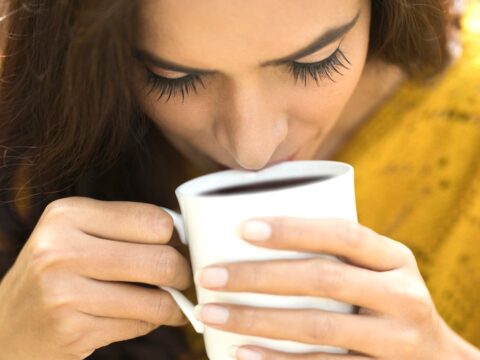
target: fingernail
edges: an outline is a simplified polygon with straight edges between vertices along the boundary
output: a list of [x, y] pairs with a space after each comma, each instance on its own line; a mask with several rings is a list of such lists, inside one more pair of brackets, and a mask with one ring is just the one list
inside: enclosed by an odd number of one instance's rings
[[201, 286], [209, 288], [217, 288], [222, 287], [226, 285], [228, 280], [228, 272], [225, 268], [217, 267], [212, 267], [206, 268], [200, 270], [195, 276], [196, 279]]
[[195, 307], [195, 315], [197, 319], [203, 322], [213, 324], [218, 324], [218, 325], [226, 323], [229, 317], [229, 312], [226, 308], [216, 305], [206, 305], [200, 304]]
[[230, 357], [234, 359], [245, 360], [260, 360], [262, 359], [262, 355], [257, 352], [254, 351], [246, 348], [241, 348], [235, 345], [230, 347], [228, 353]]
[[241, 360], [262, 360], [262, 355], [259, 353], [250, 349], [246, 348], [237, 348], [235, 352], [236, 356], [236, 359]]
[[236, 352], [239, 347], [234, 345], [230, 346], [230, 347], [228, 351], [228, 355], [232, 358], [235, 359], [236, 357]]
[[263, 221], [255, 220], [251, 220], [244, 223], [242, 229], [242, 237], [248, 240], [257, 241], [263, 241], [267, 240], [270, 236], [272, 231], [270, 225]]

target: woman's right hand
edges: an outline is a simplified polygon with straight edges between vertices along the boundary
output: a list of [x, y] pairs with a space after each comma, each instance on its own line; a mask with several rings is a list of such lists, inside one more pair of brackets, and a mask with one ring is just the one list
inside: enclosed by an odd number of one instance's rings
[[184, 291], [191, 283], [191, 271], [187, 261], [174, 247], [167, 245], [173, 233], [173, 219], [160, 208], [151, 204], [115, 201], [101, 201], [83, 197], [69, 197], [52, 202], [46, 208], [14, 264], [0, 284], [0, 346], [2, 358], [19, 360], [46, 359], [51, 360], [84, 359], [96, 349], [114, 342], [133, 338], [146, 334], [161, 325], [186, 325], [186, 319], [169, 294], [158, 288], [142, 287], [132, 283], [142, 283], [157, 286], [170, 286]]

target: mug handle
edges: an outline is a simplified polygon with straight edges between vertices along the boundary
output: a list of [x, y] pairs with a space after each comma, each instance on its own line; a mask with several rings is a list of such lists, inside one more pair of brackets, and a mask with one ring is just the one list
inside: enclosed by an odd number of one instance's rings
[[[173, 298], [182, 311], [190, 322], [197, 333], [203, 333], [205, 327], [203, 323], [196, 319], [194, 310], [195, 306], [192, 302], [185, 297], [179, 290], [169, 287], [165, 286], [161, 286], [161, 288], [169, 293]], [[186, 238], [183, 218], [182, 215], [174, 211], [164, 207], [161, 207], [164, 211], [168, 213], [173, 219], [174, 226], [178, 233], [181, 241], [183, 244], [188, 245], [188, 242]]]

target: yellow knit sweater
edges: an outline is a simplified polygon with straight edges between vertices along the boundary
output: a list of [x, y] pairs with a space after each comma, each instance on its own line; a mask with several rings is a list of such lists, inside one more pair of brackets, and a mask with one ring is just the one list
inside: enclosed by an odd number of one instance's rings
[[[355, 167], [356, 193], [359, 222], [386, 236], [404, 243], [412, 249], [416, 256], [418, 264], [439, 312], [450, 326], [459, 334], [474, 345], [480, 347], [480, 113], [480, 1], [475, 1], [470, 4], [463, 21], [462, 37], [464, 48], [463, 56], [453, 64], [439, 82], [429, 86], [408, 81], [365, 123], [333, 158], [351, 164]], [[189, 326], [187, 330], [193, 346], [201, 351], [202, 341]]]
[[463, 32], [464, 54], [448, 71], [439, 83], [430, 88], [411, 83], [404, 84], [388, 103], [365, 124], [334, 158], [352, 164], [355, 169], [357, 205], [360, 222], [382, 234], [404, 243], [414, 251], [422, 274], [429, 288], [439, 312], [455, 331], [471, 342], [480, 347], [480, 243], [480, 4], [473, 2], [465, 19]]

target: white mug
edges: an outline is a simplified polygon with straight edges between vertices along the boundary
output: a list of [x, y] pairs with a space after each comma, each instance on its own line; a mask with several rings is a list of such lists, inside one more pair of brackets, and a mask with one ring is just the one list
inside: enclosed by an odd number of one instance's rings
[[[351, 165], [339, 162], [316, 160], [286, 162], [271, 166], [258, 171], [226, 170], [198, 177], [188, 181], [176, 188], [175, 193], [179, 202], [181, 214], [166, 208], [162, 208], [171, 215], [182, 243], [189, 245], [193, 272], [215, 263], [277, 259], [296, 259], [323, 256], [341, 261], [330, 255], [322, 255], [296, 251], [274, 250], [251, 245], [241, 238], [239, 231], [239, 224], [248, 219], [265, 216], [284, 216], [310, 218], [341, 218], [357, 222], [357, 217], [354, 188], [354, 171]], [[224, 360], [229, 358], [228, 354], [230, 347], [251, 344], [291, 353], [318, 352], [346, 353], [347, 350], [330, 346], [306, 344], [287, 340], [280, 340], [249, 336], [219, 330], [206, 326], [195, 318], [193, 304], [179, 291], [166, 286], [162, 288], [170, 293], [198, 333], [203, 333], [208, 356], [212, 360]], [[195, 287], [199, 303], [223, 302], [261, 307], [280, 308], [311, 308], [344, 313], [351, 313], [355, 310], [352, 305], [325, 298], [302, 296], [284, 296], [254, 293], [241, 293], [214, 291], [206, 289], [195, 283]], [[313, 177], [330, 176], [325, 179], [298, 185], [266, 190], [229, 194], [205, 195], [208, 191], [236, 186], [275, 180]]]

